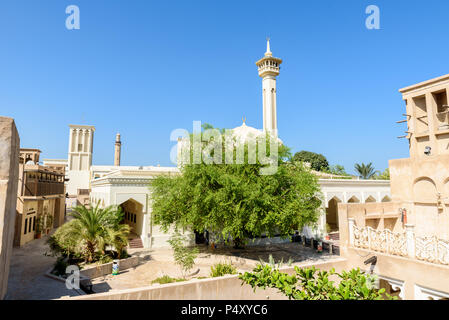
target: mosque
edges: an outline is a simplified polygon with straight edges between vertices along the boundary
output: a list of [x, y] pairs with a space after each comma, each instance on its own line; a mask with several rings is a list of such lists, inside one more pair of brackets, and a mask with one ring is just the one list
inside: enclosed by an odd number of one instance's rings
[[[120, 166], [121, 150], [121, 135], [117, 134], [115, 141], [114, 165], [92, 165], [93, 143], [95, 127], [83, 125], [70, 125], [68, 159], [44, 159], [44, 165], [61, 166], [66, 167], [66, 189], [68, 196], [69, 205], [95, 203], [99, 201], [101, 206], [120, 205], [125, 213], [125, 223], [130, 224], [134, 237], [130, 245], [137, 247], [154, 248], [168, 246], [167, 241], [170, 235], [161, 231], [158, 226], [153, 224], [151, 216], [151, 191], [149, 187], [150, 181], [159, 175], [178, 175], [180, 170], [176, 167], [144, 166]], [[315, 173], [320, 176], [319, 181], [324, 198], [318, 229], [313, 231], [308, 228], [302, 231], [312, 237], [312, 232], [324, 235], [331, 231], [334, 237], [338, 238], [338, 203], [354, 203], [385, 202], [390, 201], [390, 182], [385, 180], [368, 180], [342, 179], [335, 176], [319, 173]], [[266, 51], [263, 57], [256, 62], [259, 75], [262, 79], [262, 96], [263, 130], [259, 130], [245, 124], [233, 129], [231, 134], [236, 138], [242, 140], [263, 135], [267, 132], [277, 137], [278, 133], [277, 122], [276, 79], [280, 72], [281, 59], [273, 56], [268, 38]]]

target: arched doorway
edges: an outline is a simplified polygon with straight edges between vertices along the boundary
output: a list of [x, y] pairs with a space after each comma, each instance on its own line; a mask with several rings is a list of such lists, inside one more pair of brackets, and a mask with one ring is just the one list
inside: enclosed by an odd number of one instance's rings
[[342, 201], [336, 197], [333, 197], [330, 201], [329, 199], [328, 205], [326, 209], [326, 217], [327, 231], [328, 233], [335, 232], [339, 230], [338, 221], [338, 203]]
[[136, 238], [140, 238], [143, 232], [143, 205], [133, 199], [130, 199], [120, 204], [120, 206], [124, 214], [122, 222], [129, 225], [131, 229], [131, 233], [130, 237], [131, 239]]

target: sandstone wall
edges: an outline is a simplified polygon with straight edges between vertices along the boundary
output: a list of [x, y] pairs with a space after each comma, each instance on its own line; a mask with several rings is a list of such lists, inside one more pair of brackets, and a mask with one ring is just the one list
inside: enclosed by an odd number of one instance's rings
[[12, 251], [15, 225], [18, 179], [19, 167], [18, 159], [19, 159], [20, 140], [13, 118], [0, 117], [0, 299], [4, 298], [7, 288], [10, 263], [10, 259]]

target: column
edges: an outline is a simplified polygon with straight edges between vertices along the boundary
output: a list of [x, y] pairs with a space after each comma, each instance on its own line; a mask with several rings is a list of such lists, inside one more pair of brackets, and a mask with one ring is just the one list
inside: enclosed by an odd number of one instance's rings
[[74, 158], [78, 160], [78, 162], [73, 163], [72, 166], [73, 167], [72, 170], [79, 170], [79, 162], [80, 164], [79, 157], [78, 149], [79, 139], [79, 129], [74, 129], [75, 133], [75, 144], [73, 152], [77, 154], [78, 155]]
[[88, 148], [87, 150], [89, 154], [88, 155], [88, 166], [90, 169], [90, 167], [92, 163], [92, 143], [93, 139], [92, 136], [93, 132], [92, 129], [89, 129], [88, 134], [89, 134], [88, 139]]
[[405, 225], [406, 231], [406, 241], [408, 256], [411, 258], [415, 258], [415, 244], [414, 229], [414, 225], [408, 224]]
[[413, 98], [407, 98], [406, 102], [407, 100], [406, 114], [410, 115], [411, 117], [406, 116], [406, 117], [409, 121], [408, 122], [409, 127], [408, 130], [409, 131], [413, 133], [411, 136], [410, 141], [410, 156], [412, 157], [416, 157], [418, 152], [417, 147], [417, 140], [414, 134], [417, 132], [417, 124], [418, 120], [416, 118], [416, 106], [414, 102]]
[[435, 103], [434, 104], [434, 99], [432, 94], [433, 93], [429, 92], [425, 95], [426, 106], [428, 118], [427, 116], [428, 123], [429, 135], [429, 141], [432, 148], [432, 154], [438, 154], [438, 145], [436, 139], [435, 133], [438, 129], [438, 122], [436, 116], [437, 111], [436, 109], [437, 107]]
[[88, 152], [87, 149], [88, 142], [86, 142], [86, 138], [88, 130], [86, 129], [83, 130], [82, 145], [82, 151], [84, 152]]
[[355, 219], [353, 218], [348, 218], [349, 237], [349, 244], [352, 246], [354, 246], [354, 233]]

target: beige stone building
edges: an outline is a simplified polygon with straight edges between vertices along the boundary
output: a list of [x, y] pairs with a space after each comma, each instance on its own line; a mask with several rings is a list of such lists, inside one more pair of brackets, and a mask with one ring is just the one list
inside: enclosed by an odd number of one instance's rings
[[41, 151], [37, 149], [20, 149], [19, 164], [19, 184], [17, 194], [17, 209], [15, 227], [14, 246], [21, 246], [44, 234], [47, 234], [50, 230], [63, 224], [65, 216], [65, 189], [64, 185], [65, 175], [65, 170], [63, 166], [57, 167], [52, 167], [39, 165], [39, 159]]
[[410, 158], [389, 160], [392, 201], [388, 203], [338, 204], [341, 252], [352, 266], [366, 266], [363, 262], [371, 256], [376, 256], [376, 262], [366, 264], [371, 266], [371, 271], [379, 276], [381, 285], [405, 299], [449, 299], [449, 108], [447, 99], [449, 92], [449, 75], [433, 79], [404, 88], [400, 90], [406, 105], [404, 119], [397, 122], [407, 124], [406, 135], [400, 137], [409, 140]]

